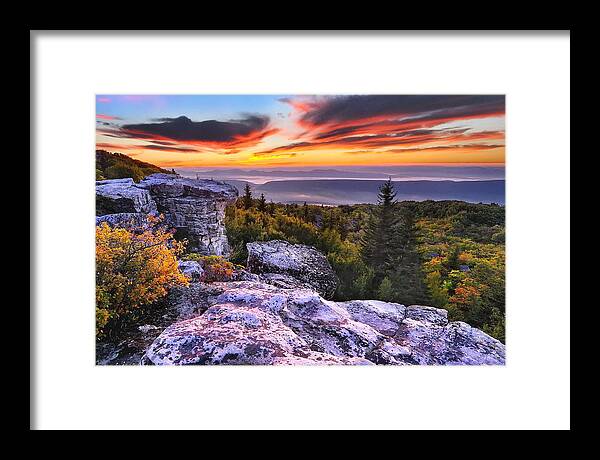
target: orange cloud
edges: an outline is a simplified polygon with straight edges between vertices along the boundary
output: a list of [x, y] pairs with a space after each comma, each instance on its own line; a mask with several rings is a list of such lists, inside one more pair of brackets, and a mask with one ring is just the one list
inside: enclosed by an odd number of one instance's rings
[[104, 114], [98, 114], [97, 113], [96, 118], [104, 120], [119, 120], [122, 118], [118, 117]]
[[[401, 148], [405, 151], [419, 152], [426, 148], [453, 149], [457, 152], [477, 149], [467, 145], [477, 142], [481, 151], [504, 146], [504, 130], [478, 131], [469, 128], [469, 121], [480, 119], [505, 116], [504, 96], [474, 96], [470, 95], [432, 96], [412, 96], [376, 95], [372, 96], [344, 96], [283, 98], [279, 100], [288, 104], [296, 111], [297, 124], [305, 130], [290, 143], [274, 147], [261, 153], [271, 155], [281, 152], [307, 152], [326, 149], [345, 150], [351, 153], [356, 150], [378, 153]], [[465, 127], [457, 128], [442, 127], [447, 123], [464, 122]]]

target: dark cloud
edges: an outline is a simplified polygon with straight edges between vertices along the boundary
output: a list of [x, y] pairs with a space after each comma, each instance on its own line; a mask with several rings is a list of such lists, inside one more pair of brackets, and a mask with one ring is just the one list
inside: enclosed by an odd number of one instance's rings
[[121, 127], [122, 132], [133, 137], [145, 136], [172, 139], [176, 141], [185, 142], [234, 143], [241, 139], [252, 137], [264, 132], [268, 127], [270, 121], [269, 117], [260, 115], [247, 115], [243, 118], [238, 120], [222, 121], [210, 120], [195, 122], [185, 116], [174, 118], [165, 118], [157, 119], [154, 123], [126, 124]]
[[[425, 120], [430, 119], [457, 118], [498, 113], [504, 113], [505, 107], [505, 97], [501, 95], [449, 95], [445, 96], [435, 95], [359, 95], [355, 96], [336, 96], [328, 98], [316, 104], [312, 104], [310, 109], [303, 114], [301, 120], [308, 124], [316, 125], [345, 122], [391, 116], [415, 118]], [[292, 103], [287, 97], [284, 102]]]
[[318, 140], [333, 138], [356, 132], [359, 129], [366, 128], [370, 125], [367, 124], [363, 125], [357, 125], [334, 129], [317, 135], [313, 139]]
[[189, 152], [200, 152], [197, 149], [189, 147], [179, 147], [172, 145], [165, 145], [148, 144], [144, 145], [137, 145], [136, 148], [163, 151]]
[[464, 121], [470, 119], [503, 116], [505, 112], [505, 97], [501, 95], [353, 95], [349, 96], [305, 96], [281, 98], [279, 100], [292, 106], [298, 115], [298, 123], [305, 130], [296, 138], [296, 142], [273, 148], [268, 152], [293, 151], [303, 151], [320, 148], [387, 149], [396, 146], [412, 147], [424, 146], [442, 142], [449, 145], [461, 146], [468, 141], [478, 140], [485, 141], [503, 139], [504, 131], [476, 132], [469, 129], [467, 124], [460, 127], [443, 127], [446, 123]]
[[177, 143], [172, 141], [165, 141], [157, 140], [153, 140], [152, 143], [155, 144], [167, 146], [170, 145], [177, 145]]
[[97, 132], [105, 136], [116, 138], [125, 138], [146, 139], [153, 139], [154, 136], [152, 135], [139, 132], [137, 133], [124, 131], [118, 127], [112, 128], [105, 128], [97, 129]]

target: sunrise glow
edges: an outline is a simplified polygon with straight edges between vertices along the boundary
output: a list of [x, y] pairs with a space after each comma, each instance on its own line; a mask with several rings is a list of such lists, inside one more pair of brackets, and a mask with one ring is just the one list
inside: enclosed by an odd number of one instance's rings
[[277, 96], [255, 95], [244, 96], [130, 95], [97, 95], [96, 148], [121, 153], [163, 167], [276, 167], [435, 164], [503, 164], [505, 160], [505, 99], [503, 95], [397, 96]]

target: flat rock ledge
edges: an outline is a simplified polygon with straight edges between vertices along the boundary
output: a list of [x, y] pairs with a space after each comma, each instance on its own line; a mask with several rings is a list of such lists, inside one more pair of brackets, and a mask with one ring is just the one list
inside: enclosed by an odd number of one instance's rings
[[96, 214], [100, 216], [108, 214], [123, 213], [156, 213], [157, 209], [156, 204], [148, 191], [139, 187], [130, 177], [126, 179], [120, 179], [96, 181]]
[[235, 282], [205, 284], [197, 283], [190, 285], [188, 296], [181, 292], [177, 301], [182, 303], [180, 311], [189, 313], [165, 329], [147, 349], [142, 363], [158, 365], [212, 365], [217, 364], [254, 365], [502, 365], [505, 361], [505, 346], [497, 340], [463, 322], [448, 322], [447, 311], [425, 306], [411, 306], [372, 300], [336, 302], [326, 300], [312, 289], [286, 289], [257, 281], [239, 281]]

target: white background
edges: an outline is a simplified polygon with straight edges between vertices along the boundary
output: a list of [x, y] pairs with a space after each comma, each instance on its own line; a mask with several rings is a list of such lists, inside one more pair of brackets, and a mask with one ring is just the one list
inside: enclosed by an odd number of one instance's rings
[[[176, 33], [172, 34], [66, 34], [32, 33], [32, 96], [32, 144], [34, 159], [35, 292], [33, 312], [33, 427], [43, 429], [156, 429], [285, 429], [290, 428], [337, 429], [567, 429], [570, 425], [570, 257], [570, 46], [568, 34], [438, 34], [414, 33], [297, 35]], [[94, 203], [95, 93], [154, 94], [295, 94], [379, 93], [398, 94], [498, 93], [507, 95], [507, 365], [503, 367], [334, 367], [106, 367], [94, 365]]]

